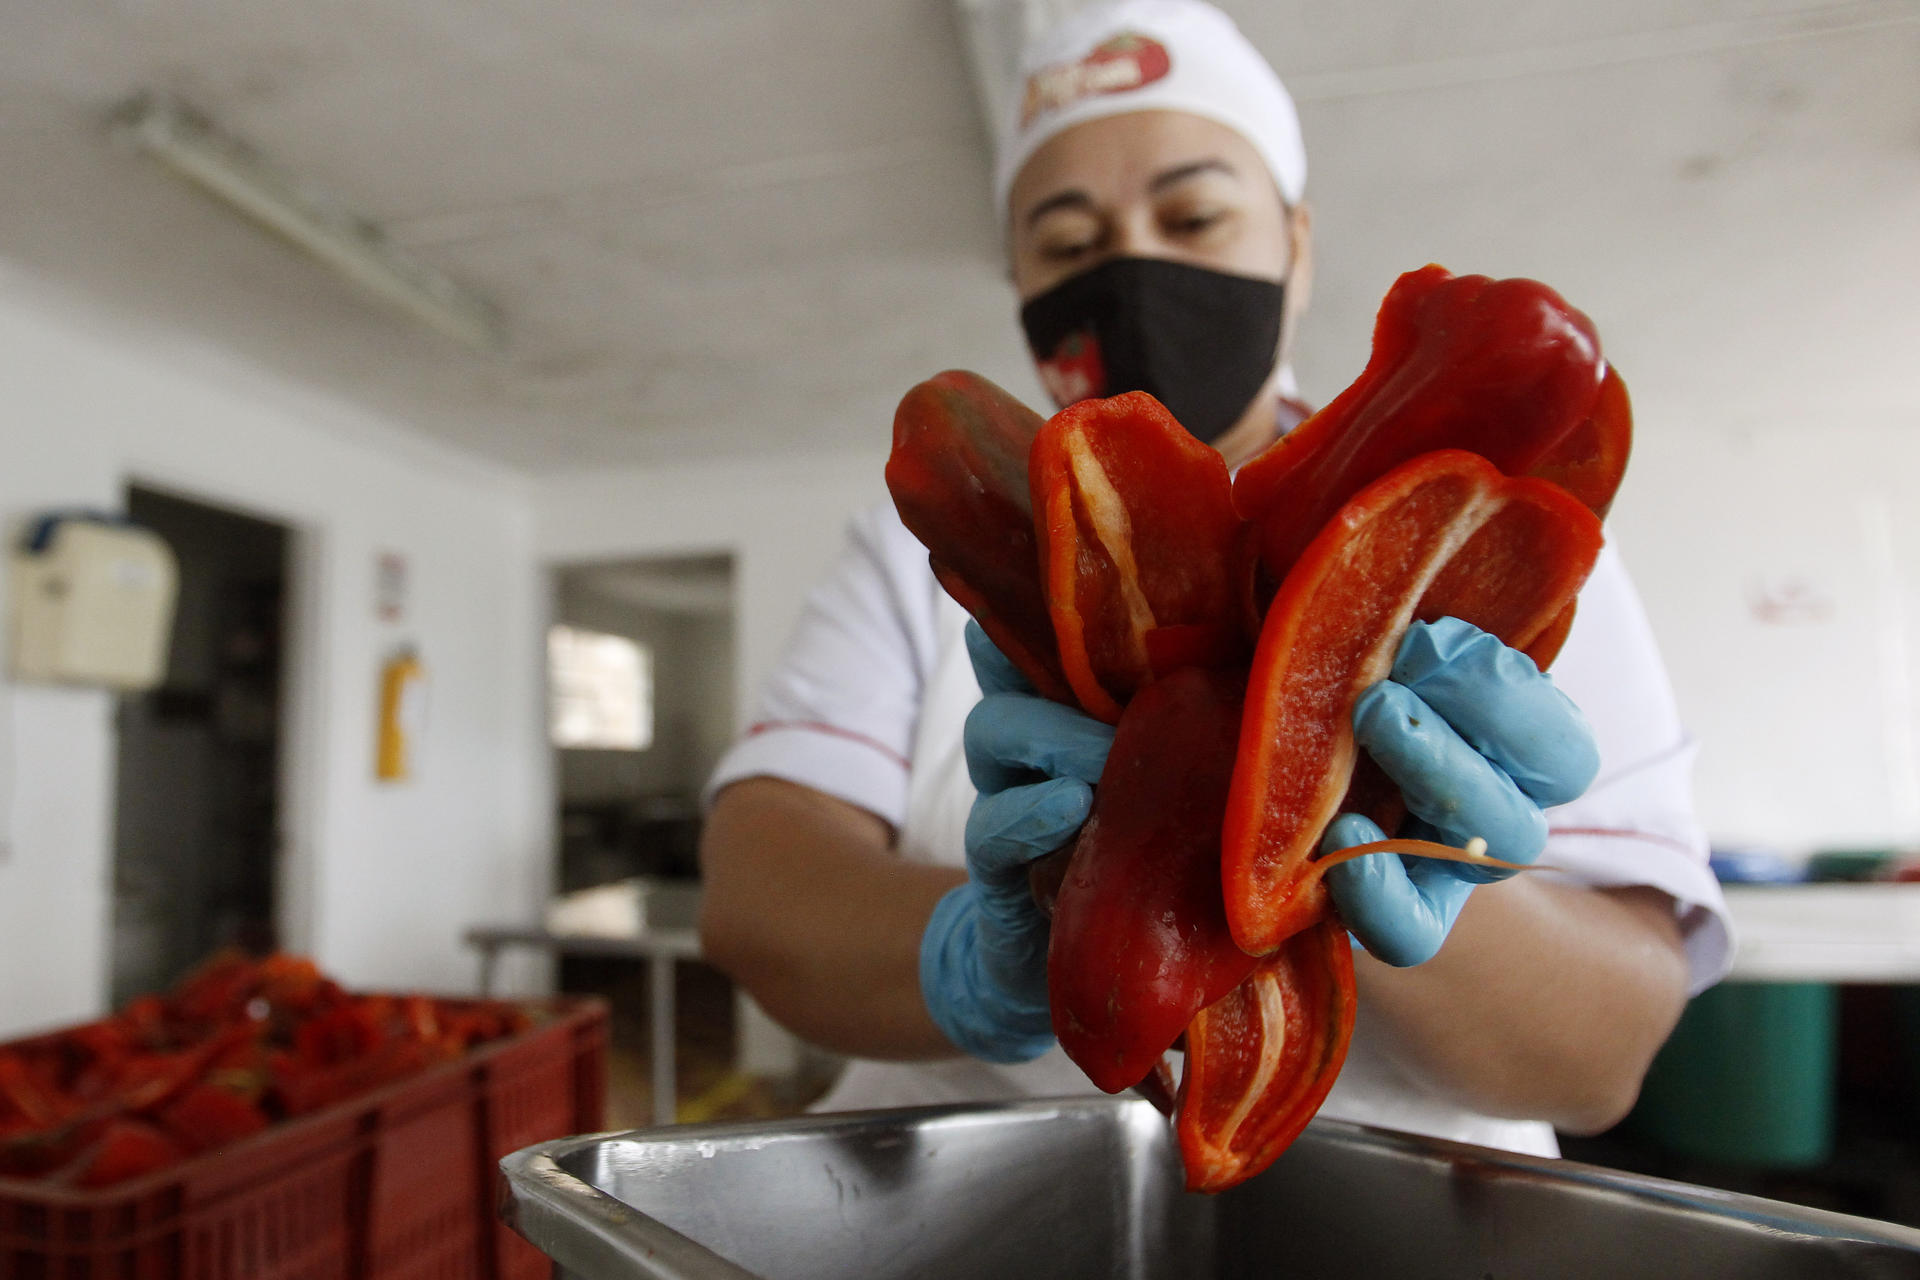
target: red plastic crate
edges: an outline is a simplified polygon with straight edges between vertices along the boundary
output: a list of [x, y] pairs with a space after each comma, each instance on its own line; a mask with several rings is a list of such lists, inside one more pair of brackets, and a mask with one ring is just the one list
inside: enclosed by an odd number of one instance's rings
[[523, 1003], [535, 1027], [413, 1076], [143, 1178], [91, 1192], [0, 1178], [0, 1278], [18, 1280], [529, 1280], [550, 1275], [550, 1261], [494, 1221], [495, 1167], [500, 1156], [538, 1141], [603, 1128], [607, 1039], [607, 1009], [599, 1000], [570, 998]]

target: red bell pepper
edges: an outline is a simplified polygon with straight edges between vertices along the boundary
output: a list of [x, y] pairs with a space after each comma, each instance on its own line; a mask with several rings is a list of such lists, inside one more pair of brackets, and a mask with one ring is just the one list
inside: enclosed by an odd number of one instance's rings
[[1238, 744], [1245, 681], [1236, 673], [1187, 668], [1149, 685], [1131, 701], [1122, 715], [1100, 784], [1097, 808], [1081, 832], [1054, 904], [1049, 959], [1049, 992], [1054, 1028], [1063, 1048], [1098, 1087], [1114, 1093], [1140, 1083], [1196, 1014], [1236, 988], [1257, 962], [1235, 945], [1228, 927], [1220, 883], [1220, 823]]
[[354, 1096], [460, 1054], [475, 1044], [519, 1032], [529, 1024], [524, 1011], [495, 1001], [443, 1001], [424, 996], [361, 996], [346, 992], [303, 957], [272, 956], [259, 960], [223, 952], [163, 996], [140, 996], [113, 1017], [0, 1052], [0, 1177], [52, 1177], [92, 1188], [146, 1173], [258, 1132], [270, 1123]]
[[1237, 606], [1243, 592], [1232, 576], [1241, 524], [1233, 510], [1229, 475], [1222, 456], [1184, 430], [1156, 399], [1139, 392], [1075, 404], [1049, 420], [1034, 442], [1030, 460], [1032, 504], [1040, 532], [1040, 563], [1060, 665], [1083, 710], [1112, 724], [1130, 697], [1159, 674], [1185, 665], [1227, 665], [1245, 653]]
[[1045, 697], [1072, 704], [1072, 692], [1062, 674], [1047, 602], [1036, 567], [1038, 543], [1028, 481], [1028, 455], [1044, 420], [984, 377], [962, 371], [947, 371], [916, 386], [902, 400], [895, 415], [892, 451], [886, 467], [886, 481], [904, 525], [927, 547], [937, 581], [979, 622], [984, 631]]
[[1317, 1112], [1338, 1076], [1351, 1038], [1355, 1009], [1351, 947], [1344, 928], [1330, 917], [1293, 936], [1226, 997], [1205, 1009], [1186, 1029], [1187, 1062], [1177, 1105], [1177, 1131], [1190, 1191], [1221, 1191], [1266, 1168], [1296, 1137]]
[[25, 1130], [49, 1126], [65, 1118], [74, 1109], [26, 1059], [16, 1053], [0, 1053], [0, 1130]]
[[178, 1022], [212, 1024], [227, 1021], [252, 997], [258, 984], [256, 963], [240, 951], [223, 951], [213, 956], [179, 982], [165, 1001], [168, 1014]]
[[179, 1161], [186, 1154], [176, 1141], [151, 1124], [139, 1120], [123, 1118], [109, 1122], [96, 1142], [61, 1176], [81, 1188], [99, 1188], [157, 1171]]
[[330, 1066], [355, 1060], [376, 1049], [385, 1038], [370, 1009], [358, 1002], [350, 1003], [343, 1001], [333, 1007], [308, 1017], [299, 1023], [293, 1035], [293, 1050], [304, 1063], [316, 1066]]
[[211, 1150], [265, 1129], [270, 1120], [257, 1105], [233, 1089], [212, 1083], [196, 1083], [158, 1113], [160, 1127], [189, 1153]]
[[1419, 454], [1446, 448], [1474, 451], [1508, 475], [1538, 474], [1565, 487], [1597, 514], [1604, 515], [1623, 473], [1630, 441], [1630, 415], [1624, 385], [1603, 359], [1591, 322], [1547, 287], [1532, 280], [1459, 276], [1432, 265], [1400, 276], [1382, 302], [1367, 368], [1340, 396], [1239, 471], [1233, 497], [1242, 517], [1258, 526], [1262, 562], [1277, 584], [1334, 512], [1366, 485]]
[[1528, 467], [1527, 474], [1558, 484], [1603, 519], [1608, 513], [1624, 472], [1631, 444], [1631, 410], [1627, 390], [1617, 371], [1610, 366], [1588, 415]]
[[1268, 611], [1252, 671], [1233, 787], [1227, 803], [1222, 839], [1227, 911], [1237, 943], [1251, 954], [1266, 954], [1326, 914], [1328, 905], [1314, 855], [1324, 827], [1345, 807], [1357, 755], [1350, 722], [1355, 699], [1387, 674], [1406, 628], [1416, 617], [1460, 616], [1522, 649], [1554, 622], [1576, 595], [1601, 547], [1599, 520], [1568, 493], [1542, 480], [1506, 478], [1475, 454], [1450, 450], [1427, 454], [1391, 472], [1344, 507], [1298, 561]]

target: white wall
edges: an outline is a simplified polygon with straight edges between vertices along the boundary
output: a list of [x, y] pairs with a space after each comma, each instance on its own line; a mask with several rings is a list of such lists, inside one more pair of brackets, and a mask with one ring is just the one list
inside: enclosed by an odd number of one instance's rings
[[[290, 752], [294, 765], [282, 883], [288, 939], [350, 984], [470, 988], [476, 971], [458, 936], [468, 923], [532, 914], [545, 892], [552, 861], [537, 641], [546, 606], [536, 589], [530, 501], [522, 483], [350, 410], [236, 368], [213, 353], [115, 329], [18, 278], [0, 278], [0, 518], [10, 526], [44, 508], [80, 505], [118, 509], [130, 480], [288, 523], [295, 529], [297, 573]], [[113, 785], [112, 697], [100, 691], [0, 685], [0, 1034], [94, 1014], [106, 991]], [[377, 672], [391, 645], [417, 644], [431, 674], [431, 715], [414, 782], [380, 785], [372, 777]], [[402, 624], [375, 620], [373, 562], [381, 550], [407, 556], [411, 598]]]
[[1664, 649], [1683, 714], [1704, 744], [1696, 776], [1698, 807], [1717, 841], [1800, 854], [1835, 847], [1914, 847], [1920, 836], [1920, 557], [1920, 523], [1911, 506], [1911, 486], [1920, 473], [1920, 412], [1907, 419], [1866, 426], [1795, 416], [1760, 427], [1643, 433], [1611, 527], [1640, 586]]

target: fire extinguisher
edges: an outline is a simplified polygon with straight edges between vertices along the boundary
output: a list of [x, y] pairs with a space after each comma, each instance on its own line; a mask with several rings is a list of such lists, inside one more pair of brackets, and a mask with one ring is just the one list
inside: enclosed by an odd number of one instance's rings
[[381, 782], [407, 780], [413, 772], [415, 752], [424, 735], [426, 712], [426, 680], [424, 667], [415, 651], [408, 646], [395, 652], [384, 664], [381, 675], [376, 775]]

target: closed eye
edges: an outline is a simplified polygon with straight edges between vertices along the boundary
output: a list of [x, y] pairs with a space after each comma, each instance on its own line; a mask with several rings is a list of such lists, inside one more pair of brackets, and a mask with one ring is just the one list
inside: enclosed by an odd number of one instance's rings
[[1036, 225], [1034, 236], [1035, 251], [1043, 261], [1054, 264], [1072, 263], [1100, 250], [1106, 240], [1106, 225], [1102, 219], [1089, 210], [1076, 207], [1056, 208]]
[[1170, 232], [1191, 234], [1203, 231], [1219, 223], [1226, 215], [1222, 212], [1215, 211], [1204, 213], [1182, 215], [1168, 221], [1167, 227]]
[[1091, 239], [1068, 243], [1051, 243], [1041, 246], [1040, 255], [1045, 261], [1056, 263], [1073, 262], [1094, 251], [1097, 246]]

